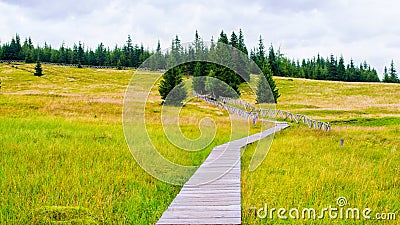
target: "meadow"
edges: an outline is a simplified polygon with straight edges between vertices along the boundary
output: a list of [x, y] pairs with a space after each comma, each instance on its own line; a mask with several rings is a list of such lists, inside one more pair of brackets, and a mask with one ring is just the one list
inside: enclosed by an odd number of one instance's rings
[[[0, 71], [2, 84], [0, 98], [1, 111], [0, 116], [0, 147], [1, 151], [0, 190], [0, 224], [96, 223], [107, 224], [151, 224], [156, 222], [180, 189], [180, 186], [169, 185], [150, 176], [136, 163], [130, 152], [125, 140], [122, 121], [123, 99], [134, 70], [93, 69], [43, 65], [44, 77], [33, 77], [34, 64], [0, 64]], [[160, 124], [161, 100], [157, 94], [157, 85], [152, 90], [146, 109], [147, 128], [154, 143], [167, 159], [182, 165], [199, 165], [207, 156], [210, 150], [215, 146], [229, 141], [231, 133], [231, 123], [226, 113], [195, 99], [186, 104], [180, 112], [181, 129], [184, 134], [194, 139], [200, 136], [199, 124], [202, 117], [219, 118], [214, 120], [219, 129], [215, 131], [217, 138], [204, 151], [194, 152], [182, 151], [169, 143]], [[137, 74], [143, 78], [138, 87], [161, 74], [145, 71]], [[240, 129], [235, 138], [244, 137], [251, 133], [259, 132], [262, 126], [258, 125], [248, 130]], [[237, 118], [238, 123], [247, 126], [247, 122]], [[188, 179], [191, 174], [187, 174], [183, 179]], [[207, 130], [213, 131], [211, 126]]]
[[[134, 71], [130, 70], [95, 69], [43, 65], [45, 77], [33, 77], [33, 64], [0, 64], [1, 87], [0, 92], [0, 224], [154, 224], [179, 191], [180, 187], [159, 181], [146, 173], [134, 160], [125, 141], [122, 122], [123, 97]], [[288, 129], [277, 134], [266, 159], [257, 170], [250, 172], [247, 168], [256, 145], [251, 145], [243, 149], [242, 174], [242, 202], [243, 224], [288, 223], [332, 223], [328, 220], [315, 221], [293, 220], [268, 220], [256, 218], [251, 207], [261, 207], [266, 203], [274, 207], [314, 207], [319, 208], [335, 204], [336, 199], [341, 196], [346, 197], [352, 206], [369, 207], [378, 212], [400, 212], [400, 155], [399, 151], [400, 117], [400, 86], [388, 84], [352, 83], [315, 81], [298, 79], [276, 78], [282, 96], [276, 107], [292, 112], [305, 114], [313, 118], [331, 122], [333, 129], [329, 132], [313, 130], [301, 125], [293, 124]], [[209, 117], [214, 120], [217, 128], [215, 140], [202, 152], [184, 152], [169, 144], [160, 126], [161, 101], [154, 86], [146, 110], [146, 115], [151, 136], [166, 158], [183, 165], [199, 165], [213, 147], [229, 140], [232, 125], [226, 113], [195, 98], [187, 103], [180, 113], [180, 122], [183, 133], [192, 138], [200, 137], [199, 118]], [[260, 125], [237, 131], [234, 137], [242, 137], [262, 130], [266, 126]], [[254, 102], [254, 96], [246, 86], [242, 86], [243, 99]], [[147, 77], [159, 76], [157, 72], [141, 71], [144, 84]], [[267, 141], [260, 141], [260, 147], [268, 147]], [[344, 147], [339, 147], [339, 141], [344, 138]], [[249, 124], [238, 119], [245, 127]], [[350, 221], [333, 221], [346, 224]], [[257, 79], [253, 76], [253, 85]]]
[[[245, 151], [242, 160], [242, 215], [244, 224], [284, 223], [343, 224], [360, 224], [376, 222], [363, 219], [358, 220], [330, 219], [326, 214], [324, 219], [318, 220], [290, 219], [286, 220], [278, 219], [276, 212], [273, 219], [268, 218], [260, 219], [255, 214], [254, 207], [258, 209], [266, 204], [271, 208], [299, 209], [312, 207], [318, 210], [330, 206], [339, 208], [336, 201], [339, 197], [345, 197], [348, 203], [344, 209], [348, 207], [357, 207], [361, 210], [368, 207], [372, 209], [371, 218], [377, 213], [397, 213], [397, 220], [391, 222], [398, 223], [400, 206], [400, 155], [399, 151], [400, 135], [400, 86], [383, 84], [334, 82], [284, 78], [277, 78], [277, 84], [283, 94], [276, 108], [307, 115], [313, 118], [331, 122], [333, 128], [329, 133], [310, 129], [302, 125], [292, 124], [292, 127], [277, 134], [267, 157], [263, 163], [257, 170], [252, 172], [248, 171], [248, 165], [254, 150], [254, 145], [248, 146]], [[268, 148], [268, 141], [261, 140], [259, 147], [264, 145]], [[340, 148], [340, 139], [344, 139], [344, 145]]]

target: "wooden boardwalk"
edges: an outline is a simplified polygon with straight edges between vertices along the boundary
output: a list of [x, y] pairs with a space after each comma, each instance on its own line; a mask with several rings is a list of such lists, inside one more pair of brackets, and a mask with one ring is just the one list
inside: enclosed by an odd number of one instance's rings
[[175, 224], [241, 224], [241, 185], [240, 180], [241, 174], [240, 149], [248, 144], [252, 143], [288, 127], [288, 123], [276, 123], [275, 127], [254, 135], [227, 143], [214, 148], [206, 160], [186, 183], [157, 223], [158, 225]]

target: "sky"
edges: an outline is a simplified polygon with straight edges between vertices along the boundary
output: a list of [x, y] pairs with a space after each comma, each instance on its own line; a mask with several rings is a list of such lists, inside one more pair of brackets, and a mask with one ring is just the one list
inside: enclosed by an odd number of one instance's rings
[[151, 50], [155, 49], [159, 39], [163, 48], [167, 48], [177, 34], [183, 43], [193, 41], [196, 29], [204, 40], [217, 39], [222, 29], [229, 35], [233, 31], [243, 30], [248, 49], [257, 46], [261, 34], [267, 47], [272, 44], [288, 57], [296, 59], [310, 58], [318, 54], [325, 57], [331, 54], [338, 56], [343, 55], [347, 63], [352, 58], [358, 64], [365, 60], [381, 74], [384, 66], [388, 66], [392, 59], [400, 69], [400, 17], [398, 13], [400, 1], [394, 0], [278, 0], [213, 0], [168, 0], [72, 0], [68, 1], [28, 0], [0, 0], [0, 43], [10, 42], [11, 38], [17, 33], [23, 38], [30, 36], [35, 45], [42, 45], [46, 42], [57, 48], [63, 43], [71, 47], [74, 43], [83, 42], [89, 48], [95, 49], [100, 42], [112, 48], [117, 44], [122, 47], [130, 34], [134, 43], [142, 44]]

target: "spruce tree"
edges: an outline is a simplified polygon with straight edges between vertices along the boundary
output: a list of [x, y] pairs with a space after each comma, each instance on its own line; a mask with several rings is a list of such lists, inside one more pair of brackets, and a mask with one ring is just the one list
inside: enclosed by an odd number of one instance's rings
[[[277, 88], [274, 80], [273, 79], [273, 73], [271, 69], [270, 65], [267, 61], [263, 66], [262, 71], [264, 78], [260, 77], [259, 83], [258, 84], [258, 88], [256, 93], [257, 95], [257, 103], [277, 103], [277, 101], [280, 96], [278, 88]], [[270, 90], [269, 90], [267, 85], [269, 85]], [[272, 96], [268, 95], [272, 94]]]
[[386, 65], [384, 68], [384, 75], [383, 82], [387, 82], [386, 83], [390, 82], [390, 79]]
[[84, 47], [81, 43], [80, 41], [79, 43], [76, 54], [77, 54], [78, 67], [78, 68], [82, 68], [82, 63], [85, 63], [84, 54]]
[[179, 39], [177, 35], [174, 41], [172, 41], [172, 45], [171, 49], [172, 49], [167, 61], [167, 67], [171, 69], [164, 73], [163, 78], [160, 83], [159, 90], [161, 97], [164, 101], [163, 104], [170, 105], [181, 105], [183, 100], [187, 97], [187, 91], [184, 86], [182, 82], [183, 80], [181, 66], [176, 66], [180, 59], [182, 51], [182, 47]]
[[220, 36], [218, 40], [218, 42], [223, 43], [227, 45], [229, 44], [229, 41], [226, 34], [225, 34], [223, 30], [222, 30], [220, 34]]
[[205, 94], [212, 95], [212, 96], [216, 96], [217, 93], [215, 93], [216, 87], [215, 89], [216, 81], [215, 74], [213, 70], [210, 70], [208, 76], [206, 77], [205, 86]]
[[35, 68], [34, 76], [41, 76], [43, 75], [42, 70], [41, 64], [39, 60], [38, 60], [36, 65]]
[[389, 72], [390, 82], [394, 83], [398, 83], [400, 82], [398, 76], [397, 77], [397, 72], [394, 65], [394, 61], [392, 59], [390, 66]]
[[[269, 49], [268, 58], [268, 59], [270, 66], [274, 76], [279, 76], [279, 69], [278, 60], [280, 59], [277, 59], [272, 43]], [[308, 72], [304, 75], [306, 76], [309, 76], [310, 74]]]
[[257, 97], [256, 101], [259, 105], [260, 103], [275, 102], [273, 101], [273, 97], [271, 94], [268, 84], [268, 82], [263, 74], [260, 74], [259, 77], [259, 81], [258, 81], [256, 93]]
[[162, 52], [160, 41], [158, 40], [156, 51], [153, 56], [152, 58], [154, 65], [155, 69], [158, 70], [165, 69], [166, 64], [164, 56]]
[[324, 73], [323, 69], [321, 65], [317, 65], [316, 68], [316, 74], [315, 79], [319, 80], [323, 80], [324, 78]]
[[[238, 88], [241, 82], [239, 75], [235, 73], [232, 69], [234, 69], [235, 65], [235, 54], [233, 54], [234, 49], [230, 48], [226, 34], [222, 31], [218, 40], [217, 44], [215, 48], [215, 58], [217, 63], [213, 67], [213, 72], [215, 73], [215, 77], [220, 80], [227, 84], [240, 95], [240, 92]], [[227, 92], [226, 93], [230, 95], [222, 95], [228, 97], [234, 97]], [[210, 55], [213, 54], [210, 48]], [[223, 94], [226, 92], [220, 92]], [[237, 61], [237, 56], [236, 59]]]
[[122, 64], [120, 58], [117, 63], [117, 68], [118, 70], [122, 70]]
[[330, 59], [328, 62], [328, 69], [327, 80], [338, 80], [337, 65], [337, 61], [334, 56], [335, 55], [331, 54]]
[[374, 69], [371, 70], [370, 68], [368, 76], [368, 80], [366, 81], [371, 82], [380, 82], [380, 81], [377, 71]]
[[215, 97], [218, 98], [222, 96], [225, 97], [237, 98], [238, 96], [237, 92], [229, 85], [225, 82], [218, 78], [216, 72], [215, 74], [213, 70], [210, 70], [205, 82], [205, 93], [206, 93]]
[[265, 54], [265, 48], [263, 42], [262, 36], [260, 35], [259, 39], [259, 43], [258, 48], [255, 54], [256, 58], [255, 61], [257, 65], [261, 68], [262, 68], [266, 61]]
[[[235, 64], [236, 69], [237, 73], [241, 75], [239, 78], [240, 78], [240, 82], [249, 81], [250, 81], [250, 63], [248, 59], [248, 54], [247, 49], [244, 42], [244, 38], [241, 28], [239, 31], [239, 37], [236, 37], [236, 35], [233, 31], [231, 38], [231, 45], [240, 51], [234, 54], [238, 56], [236, 61], [234, 62]], [[233, 44], [233, 43], [237, 43], [238, 44]]]
[[25, 54], [25, 63], [33, 63], [34, 61], [33, 55], [33, 51], [28, 49]]
[[231, 35], [230, 41], [229, 43], [232, 47], [237, 48], [238, 48], [238, 38], [234, 31], [233, 31]]
[[195, 66], [193, 76], [193, 90], [200, 94], [204, 94], [205, 92], [205, 75], [204, 67], [201, 61], [200, 63], [199, 61], [195, 63]]
[[238, 45], [238, 49], [243, 52], [246, 56], [248, 55], [248, 51], [244, 41], [244, 36], [241, 29], [239, 30]]
[[195, 57], [197, 60], [205, 60], [205, 57], [206, 55], [204, 43], [202, 39], [199, 35], [197, 29], [195, 35], [195, 40], [193, 44], [194, 49]]
[[358, 81], [362, 82], [367, 80], [368, 72], [368, 66], [365, 60], [364, 62], [360, 64], [359, 68], [360, 74], [359, 80]]
[[174, 106], [182, 105], [182, 101], [187, 97], [187, 91], [184, 86], [182, 82], [183, 78], [178, 67], [174, 67], [164, 73], [163, 78], [160, 83], [159, 90], [160, 95], [163, 100], [163, 104], [170, 105], [176, 105]]
[[344, 63], [344, 59], [342, 55], [339, 60], [339, 62], [337, 68], [337, 80], [344, 81], [346, 76], [346, 69]]
[[357, 73], [356, 75], [356, 70], [353, 59], [352, 60], [351, 58], [350, 63], [347, 67], [346, 73], [346, 77], [345, 81], [354, 81], [358, 78], [356, 78]]

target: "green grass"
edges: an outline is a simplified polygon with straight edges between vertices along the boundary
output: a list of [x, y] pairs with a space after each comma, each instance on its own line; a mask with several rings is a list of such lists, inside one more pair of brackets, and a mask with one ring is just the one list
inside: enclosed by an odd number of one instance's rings
[[[179, 191], [181, 186], [169, 185], [150, 176], [135, 162], [125, 141], [122, 124], [122, 107], [125, 90], [133, 74], [134, 70], [91, 69], [43, 65], [45, 77], [33, 77], [34, 64], [0, 64], [0, 78], [2, 82], [0, 92], [0, 224], [154, 224]], [[399, 150], [400, 86], [389, 84], [369, 84], [317, 81], [298, 79], [276, 78], [282, 95], [276, 108], [298, 113], [303, 113], [313, 118], [332, 122], [332, 132], [321, 132], [296, 124], [276, 135], [267, 157], [257, 170], [250, 172], [248, 168], [255, 144], [245, 147], [242, 164], [242, 200], [243, 224], [288, 223], [339, 223], [346, 224], [353, 221], [260, 220], [248, 208], [261, 207], [266, 203], [273, 207], [313, 207], [320, 208], [335, 204], [336, 199], [341, 196], [346, 197], [352, 206], [369, 207], [376, 212], [395, 212], [400, 215], [400, 155]], [[192, 100], [182, 108], [179, 119], [182, 132], [188, 137], [194, 139], [200, 136], [199, 124], [201, 118], [210, 117], [216, 124], [216, 138], [204, 151], [194, 152], [183, 151], [169, 143], [160, 125], [161, 108], [157, 87], [153, 87], [146, 109], [146, 119], [150, 136], [162, 155], [172, 161], [184, 165], [200, 165], [213, 147], [229, 140], [231, 125], [226, 113], [198, 100]], [[139, 88], [160, 74], [155, 72], [141, 71], [142, 80], [134, 85]], [[233, 134], [236, 138], [257, 132], [268, 126], [258, 125], [249, 129], [241, 129]], [[254, 103], [255, 97], [248, 86], [241, 85], [242, 98]], [[262, 140], [258, 148], [268, 148], [268, 140]], [[245, 127], [249, 126], [246, 121], [236, 120]], [[213, 126], [206, 127], [206, 132], [214, 132]], [[344, 147], [339, 146], [340, 139], [344, 139]], [[252, 75], [252, 85], [256, 84], [256, 78]]]
[[[0, 98], [0, 197], [0, 224], [129, 224], [154, 224], [166, 209], [181, 187], [161, 182], [147, 174], [135, 161], [125, 141], [122, 124], [122, 106], [125, 89], [135, 71], [128, 70], [93, 69], [43, 65], [44, 77], [33, 77], [33, 64], [0, 64], [0, 78], [2, 82]], [[198, 100], [193, 100], [183, 107], [180, 116], [181, 129], [188, 138], [195, 138], [200, 135], [199, 124], [201, 118], [209, 117], [217, 123], [216, 139], [203, 151], [195, 152], [183, 151], [169, 143], [160, 124], [161, 100], [157, 92], [157, 86], [153, 88], [146, 109], [146, 119], [149, 132], [154, 144], [167, 159], [182, 165], [200, 165], [213, 147], [229, 140], [231, 124], [225, 113]], [[160, 73], [142, 71], [142, 82], [135, 84], [139, 88]], [[250, 133], [259, 132], [263, 127], [259, 124], [249, 130], [242, 129], [235, 133], [237, 138], [246, 136]], [[246, 121], [238, 120], [243, 126], [249, 126]]]
[[[390, 222], [398, 223], [400, 211], [400, 112], [398, 108], [400, 104], [400, 85], [372, 84], [315, 81], [296, 79], [289, 81], [285, 78], [277, 78], [277, 84], [283, 94], [277, 108], [305, 114], [309, 116], [331, 122], [333, 131], [325, 132], [311, 130], [302, 125], [292, 124], [292, 127], [276, 135], [268, 155], [262, 165], [254, 173], [247, 170], [256, 144], [248, 146], [245, 151], [242, 160], [242, 215], [244, 224], [306, 224], [361, 224], [379, 221], [357, 220], [329, 220], [328, 215], [322, 220], [301, 220], [290, 219], [286, 220], [276, 219], [261, 219], [256, 216], [252, 207], [260, 208], [267, 204], [271, 208], [299, 209], [313, 207], [318, 211], [331, 205], [335, 208], [337, 197], [346, 197], [349, 203], [348, 207], [357, 207], [361, 209], [368, 207], [374, 211], [370, 214], [396, 212], [398, 220]], [[261, 140], [258, 148], [268, 148], [268, 141]], [[340, 139], [344, 139], [344, 146], [340, 147]]]
[[400, 123], [400, 117], [385, 117], [383, 118], [356, 118], [345, 120], [343, 120], [331, 121], [332, 124], [336, 126], [341, 125], [364, 126], [362, 127], [377, 127], [394, 126], [398, 126]]

